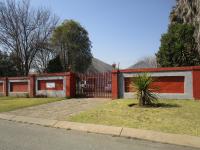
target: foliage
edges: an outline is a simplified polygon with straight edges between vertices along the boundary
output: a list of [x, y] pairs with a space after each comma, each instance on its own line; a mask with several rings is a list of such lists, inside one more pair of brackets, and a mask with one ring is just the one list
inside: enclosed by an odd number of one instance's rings
[[0, 3], [0, 44], [4, 51], [11, 53], [15, 56], [16, 60], [16, 64], [18, 71], [21, 75], [28, 75], [30, 69], [35, 56], [39, 50], [48, 48], [48, 42], [50, 38], [52, 32], [58, 22], [58, 18], [49, 11], [51, 10], [41, 8], [37, 9], [31, 8], [29, 0], [24, 0], [20, 1], [14, 0], [7, 0]]
[[162, 35], [161, 40], [161, 45], [157, 54], [156, 53], [158, 64], [163, 67], [172, 67], [185, 66], [189, 66], [200, 65], [200, 55], [197, 49], [197, 43], [195, 42], [195, 38], [193, 37], [195, 29], [193, 25], [187, 24], [180, 24], [178, 23], [170, 25], [167, 33]]
[[4, 77], [7, 76], [15, 76], [18, 74], [16, 74], [17, 72], [16, 67], [12, 59], [7, 53], [3, 52], [0, 51], [0, 74], [1, 78], [3, 75]]
[[134, 86], [135, 87], [137, 91], [137, 95], [139, 102], [139, 106], [150, 105], [152, 105], [157, 99], [156, 95], [152, 92], [152, 90], [150, 86], [153, 81], [152, 77], [150, 76], [146, 73], [145, 73], [141, 75], [140, 74], [135, 78], [133, 78], [133, 82]]
[[91, 63], [92, 56], [91, 51], [91, 41], [89, 40], [88, 33], [78, 22], [71, 20], [66, 20], [59, 26], [54, 30], [51, 41], [52, 41], [52, 44], [55, 48], [60, 57], [62, 65], [65, 71], [68, 71], [70, 67], [70, 69], [75, 72], [85, 72]]
[[57, 55], [54, 59], [50, 60], [47, 66], [47, 71], [48, 73], [63, 72], [64, 70], [61, 63], [59, 55], [58, 57]]

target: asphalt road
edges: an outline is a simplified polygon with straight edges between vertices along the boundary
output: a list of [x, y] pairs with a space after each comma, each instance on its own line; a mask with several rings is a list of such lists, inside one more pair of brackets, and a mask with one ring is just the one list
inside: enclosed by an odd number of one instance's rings
[[198, 150], [194, 148], [178, 146], [174, 145], [164, 144], [147, 141], [133, 139], [129, 139], [120, 137], [113, 137], [108, 135], [104, 135], [88, 133], [69, 130], [58, 129], [33, 125], [18, 123], [4, 120], [0, 120], [0, 150]]

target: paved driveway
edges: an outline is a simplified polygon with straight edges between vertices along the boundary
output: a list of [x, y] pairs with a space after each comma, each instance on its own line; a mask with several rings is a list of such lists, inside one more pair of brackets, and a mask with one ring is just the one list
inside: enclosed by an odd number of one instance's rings
[[60, 120], [66, 120], [66, 119], [68, 116], [76, 114], [86, 110], [91, 109], [98, 106], [110, 101], [108, 99], [96, 98], [91, 98], [89, 99], [71, 99], [55, 102], [41, 105], [37, 106], [30, 107], [12, 111], [4, 113], [5, 114], [17, 115], [22, 116], [34, 117]]

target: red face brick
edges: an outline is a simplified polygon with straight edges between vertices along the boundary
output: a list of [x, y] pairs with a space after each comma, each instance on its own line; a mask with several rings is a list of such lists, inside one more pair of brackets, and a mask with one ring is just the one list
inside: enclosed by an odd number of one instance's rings
[[10, 85], [10, 91], [13, 92], [28, 92], [28, 82], [11, 82]]
[[0, 92], [3, 92], [3, 83], [0, 83]]

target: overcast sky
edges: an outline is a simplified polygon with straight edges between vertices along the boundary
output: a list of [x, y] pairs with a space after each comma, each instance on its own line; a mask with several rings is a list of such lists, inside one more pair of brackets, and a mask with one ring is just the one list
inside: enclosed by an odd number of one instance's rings
[[169, 21], [169, 15], [172, 8], [175, 4], [175, 0], [32, 0], [31, 2], [33, 6], [44, 6], [49, 8], [56, 14], [60, 17], [61, 21], [65, 19], [73, 19], [81, 23], [81, 25], [85, 27], [89, 34], [93, 46], [92, 50], [93, 56], [102, 60], [110, 64], [114, 63], [120, 63], [120, 68], [126, 68], [130, 66], [140, 59], [147, 56], [151, 56], [155, 54], [159, 48], [160, 42], [160, 38], [162, 33], [166, 32]]

